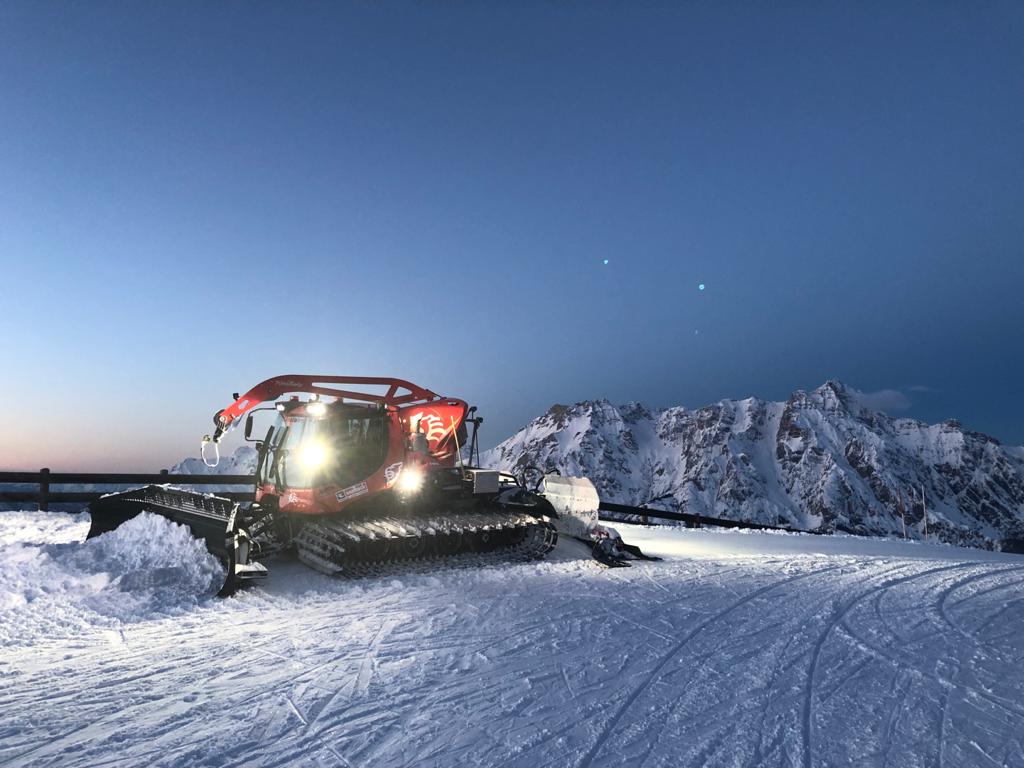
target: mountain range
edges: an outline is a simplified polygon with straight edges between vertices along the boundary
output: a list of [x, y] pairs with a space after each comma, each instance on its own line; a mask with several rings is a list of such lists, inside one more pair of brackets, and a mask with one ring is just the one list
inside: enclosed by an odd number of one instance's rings
[[758, 399], [726, 400], [694, 410], [678, 407], [652, 409], [635, 402], [617, 406], [603, 399], [553, 407], [481, 457], [481, 464], [518, 474], [530, 466], [567, 475], [590, 477], [606, 501], [812, 530], [840, 530], [869, 535], [894, 535], [988, 548], [1024, 533], [1024, 447], [1008, 447], [953, 420], [931, 425], [911, 419], [893, 417], [871, 407], [871, 398], [833, 379], [812, 391], [796, 391], [784, 403]]

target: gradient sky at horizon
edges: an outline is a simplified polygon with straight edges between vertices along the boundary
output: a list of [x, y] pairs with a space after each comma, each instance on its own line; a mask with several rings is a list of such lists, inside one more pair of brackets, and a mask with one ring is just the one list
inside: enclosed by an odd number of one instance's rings
[[256, 3], [4, 2], [0, 7], [0, 391], [9, 410], [0, 439], [0, 468], [152, 470], [191, 454], [230, 394], [280, 373], [394, 375], [478, 404], [485, 417], [485, 445], [493, 444], [554, 403], [596, 398], [695, 407], [729, 396], [780, 399], [834, 377], [877, 396], [887, 407], [931, 422], [951, 417], [1009, 443], [1024, 443], [1021, 330], [1024, 325], [1024, 6], [1019, 3]]

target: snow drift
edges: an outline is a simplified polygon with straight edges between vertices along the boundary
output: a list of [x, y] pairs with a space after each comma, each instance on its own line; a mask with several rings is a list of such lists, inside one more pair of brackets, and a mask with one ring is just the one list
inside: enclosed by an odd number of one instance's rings
[[184, 612], [215, 593], [225, 578], [220, 564], [186, 528], [157, 515], [143, 513], [113, 531], [86, 541], [88, 517], [52, 513], [44, 518], [43, 528], [27, 539], [18, 533], [34, 518], [28, 513], [0, 513], [0, 645], [21, 644], [39, 634], [64, 636], [88, 626], [114, 626]]

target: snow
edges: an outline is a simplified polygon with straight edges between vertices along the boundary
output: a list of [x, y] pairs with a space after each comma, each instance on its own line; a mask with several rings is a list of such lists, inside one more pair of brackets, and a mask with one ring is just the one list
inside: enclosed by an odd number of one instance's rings
[[88, 530], [88, 516], [57, 513], [0, 513], [0, 560], [0, 647], [29, 644], [43, 637], [85, 631], [95, 626], [120, 628], [124, 624], [183, 613], [195, 606], [198, 599], [215, 594], [225, 579], [221, 565], [185, 527], [146, 512], [105, 535], [82, 542]]
[[482, 465], [514, 473], [531, 464], [565, 475], [589, 477], [605, 501], [656, 507], [806, 530], [824, 527], [888, 536], [903, 532], [905, 518], [909, 536], [925, 537], [924, 515], [927, 508], [929, 533], [951, 543], [998, 549], [1004, 540], [1018, 538], [1024, 519], [1024, 448], [1010, 448], [950, 421], [931, 426], [909, 419], [893, 418], [868, 406], [879, 399], [832, 380], [812, 392], [797, 391], [784, 403], [757, 399], [725, 400], [691, 412], [681, 407], [653, 410], [634, 403], [616, 407], [604, 399], [556, 406], [480, 457]]
[[255, 473], [258, 456], [256, 449], [252, 446], [243, 444], [235, 448], [233, 452], [221, 455], [215, 467], [211, 467], [198, 457], [188, 457], [177, 463], [170, 470], [171, 474], [197, 474], [201, 475], [222, 474], [229, 474], [250, 475]]
[[23, 766], [364, 766], [817, 766], [844, 765], [943, 766], [1024, 765], [1020, 734], [1024, 719], [1024, 634], [1024, 559], [1007, 554], [892, 540], [616, 526], [626, 539], [668, 559], [624, 569], [604, 569], [568, 547], [543, 563], [407, 572], [357, 580], [329, 579], [285, 557], [272, 560], [267, 585], [222, 600], [201, 592], [212, 561], [178, 536], [180, 528], [155, 517], [84, 543], [85, 517], [55, 513], [0, 514], [0, 713], [0, 764]]

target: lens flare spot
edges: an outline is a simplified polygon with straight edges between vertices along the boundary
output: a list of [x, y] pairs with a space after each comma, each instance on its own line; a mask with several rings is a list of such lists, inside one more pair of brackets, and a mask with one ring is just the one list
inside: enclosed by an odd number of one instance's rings
[[698, 290], [703, 291], [704, 291], [706, 286], [705, 285], [704, 283], [700, 283], [698, 286]]
[[298, 458], [302, 465], [307, 469], [316, 469], [324, 465], [328, 460], [330, 453], [326, 444], [318, 440], [303, 443], [298, 451]]
[[398, 485], [401, 492], [409, 494], [419, 491], [422, 487], [424, 482], [424, 478], [422, 473], [414, 469], [404, 469], [399, 476]]

